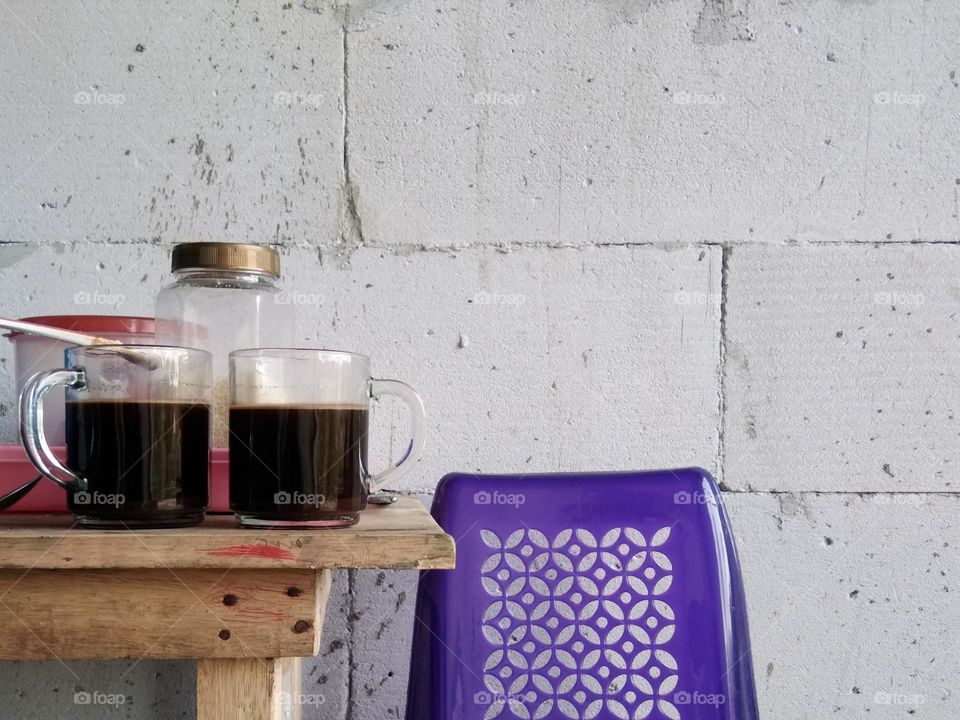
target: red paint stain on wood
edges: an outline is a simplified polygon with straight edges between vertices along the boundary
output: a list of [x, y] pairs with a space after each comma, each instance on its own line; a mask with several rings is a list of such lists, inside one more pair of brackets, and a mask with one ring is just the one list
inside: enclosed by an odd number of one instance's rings
[[264, 545], [234, 545], [221, 548], [211, 551], [211, 555], [220, 557], [243, 558], [258, 558], [278, 560], [293, 560], [297, 558], [293, 553], [280, 547]]

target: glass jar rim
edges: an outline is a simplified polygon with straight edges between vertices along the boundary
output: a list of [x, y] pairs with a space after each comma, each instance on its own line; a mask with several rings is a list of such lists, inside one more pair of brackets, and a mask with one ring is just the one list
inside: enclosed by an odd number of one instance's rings
[[151, 344], [108, 343], [110, 344], [86, 345], [73, 345], [66, 348], [65, 352], [72, 355], [77, 353], [100, 354], [106, 355], [121, 352], [137, 352], [146, 354], [165, 355], [178, 354], [199, 355], [212, 358], [211, 353], [202, 349], [183, 346]]
[[247, 348], [235, 349], [229, 353], [230, 358], [248, 358], [269, 357], [287, 359], [294, 359], [342, 356], [369, 362], [369, 356], [362, 353], [350, 351], [319, 348], [279, 347], [267, 348]]

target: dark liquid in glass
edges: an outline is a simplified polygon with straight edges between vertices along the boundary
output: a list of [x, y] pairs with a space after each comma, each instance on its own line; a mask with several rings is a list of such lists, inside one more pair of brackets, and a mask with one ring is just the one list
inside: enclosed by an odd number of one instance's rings
[[85, 491], [68, 491], [68, 505], [81, 525], [105, 527], [168, 527], [195, 524], [202, 521], [208, 502], [208, 479], [210, 406], [188, 402], [80, 401], [66, 403], [67, 466], [88, 481]]
[[259, 406], [233, 406], [230, 410], [230, 506], [244, 524], [267, 526], [288, 523], [334, 526], [350, 525], [356, 522], [366, 500], [365, 485], [367, 456], [368, 409], [358, 406], [263, 405]]

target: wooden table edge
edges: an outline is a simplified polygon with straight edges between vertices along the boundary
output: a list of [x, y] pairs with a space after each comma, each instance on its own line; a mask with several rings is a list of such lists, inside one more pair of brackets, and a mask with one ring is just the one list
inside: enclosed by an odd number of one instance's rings
[[[0, 516], [0, 569], [29, 571], [35, 569], [59, 570], [216, 569], [260, 569], [293, 568], [317, 570], [328, 569], [453, 569], [456, 561], [456, 547], [452, 537], [446, 534], [416, 498], [402, 498], [394, 507], [370, 509], [369, 522], [342, 529], [244, 529], [224, 524], [226, 518], [219, 518], [209, 525], [167, 530], [93, 531], [69, 526], [64, 516], [23, 515], [18, 517]], [[397, 521], [392, 528], [388, 519], [394, 513]]]

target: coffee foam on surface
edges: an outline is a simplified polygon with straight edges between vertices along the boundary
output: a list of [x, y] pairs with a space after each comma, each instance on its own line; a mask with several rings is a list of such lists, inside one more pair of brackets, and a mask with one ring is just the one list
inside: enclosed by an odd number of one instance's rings
[[161, 404], [210, 407], [211, 403], [203, 399], [179, 398], [129, 398], [97, 397], [85, 397], [83, 398], [66, 399], [65, 404], [92, 404], [96, 403], [113, 405], [124, 404], [157, 405]]
[[285, 368], [271, 367], [269, 374], [252, 365], [234, 367], [232, 374], [232, 386], [230, 396], [231, 407], [254, 406], [293, 406], [363, 408], [368, 404], [367, 383], [347, 375], [333, 374], [329, 378], [317, 373], [297, 372], [298, 368], [292, 367]]
[[368, 405], [352, 404], [340, 404], [306, 403], [293, 402], [289, 403], [258, 403], [235, 403], [230, 406], [230, 410], [324, 410], [331, 411], [335, 410], [346, 411], [368, 411]]

